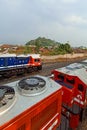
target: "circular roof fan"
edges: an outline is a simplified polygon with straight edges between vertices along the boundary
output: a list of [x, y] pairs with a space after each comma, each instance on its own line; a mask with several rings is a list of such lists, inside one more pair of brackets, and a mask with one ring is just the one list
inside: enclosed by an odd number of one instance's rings
[[1, 112], [5, 111], [5, 110], [11, 106], [12, 106], [13, 102], [15, 98], [15, 92], [13, 88], [8, 86], [0, 86], [0, 115], [1, 113]]
[[43, 93], [46, 88], [45, 84], [46, 86], [46, 81], [43, 79], [39, 77], [28, 77], [30, 78], [21, 79], [23, 80], [19, 81], [18, 85], [18, 89], [22, 95], [31, 96], [37, 95], [42, 93], [42, 91]]

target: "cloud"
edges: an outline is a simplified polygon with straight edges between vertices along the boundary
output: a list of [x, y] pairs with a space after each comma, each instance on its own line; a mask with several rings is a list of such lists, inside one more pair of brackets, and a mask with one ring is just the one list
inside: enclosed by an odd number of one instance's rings
[[77, 25], [83, 24], [87, 24], [87, 19], [84, 18], [80, 16], [73, 15], [67, 18], [67, 22], [71, 23], [72, 24], [79, 24]]
[[79, 0], [62, 0], [62, 2], [67, 3], [75, 3]]

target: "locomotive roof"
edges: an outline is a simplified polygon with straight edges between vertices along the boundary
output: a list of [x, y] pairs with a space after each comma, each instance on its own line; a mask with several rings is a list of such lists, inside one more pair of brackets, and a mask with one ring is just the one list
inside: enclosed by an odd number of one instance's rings
[[[15, 117], [26, 111], [26, 110], [30, 108], [39, 102], [46, 98], [48, 98], [48, 96], [50, 96], [54, 93], [61, 89], [63, 87], [59, 84], [58, 84], [48, 77], [46, 77], [37, 75], [33, 77], [43, 78], [42, 79], [46, 82], [45, 86], [47, 88], [43, 91], [41, 92], [44, 92], [37, 95], [31, 96], [25, 96], [19, 93], [18, 88], [18, 82], [20, 81], [17, 81], [6, 84], [5, 85], [9, 86], [13, 88], [14, 88], [15, 92], [15, 96], [16, 98], [14, 106], [12, 108], [8, 109], [8, 111], [2, 114], [0, 113], [1, 114], [0, 117], [1, 118], [0, 121], [0, 126], [6, 123]], [[20, 109], [19, 107], [20, 105]]]
[[34, 58], [40, 58], [40, 54], [28, 54], [28, 56], [30, 56]]
[[28, 57], [28, 55], [24, 55], [22, 54], [20, 55], [12, 54], [6, 53], [8, 54], [4, 54], [0, 55], [0, 57]]
[[[78, 63], [74, 64], [71, 64], [68, 66], [57, 69], [56, 70], [63, 73], [70, 75], [79, 77], [86, 85], [87, 83], [87, 67], [82, 65], [83, 64], [79, 64]], [[76, 65], [78, 66], [75, 66]], [[71, 67], [71, 68], [70, 69], [70, 67]]]
[[22, 55], [17, 55], [17, 57], [28, 57], [28, 55], [20, 54]]
[[85, 61], [79, 62], [82, 64], [87, 66], [87, 60], [83, 60]]
[[15, 57], [17, 55], [15, 54], [11, 54], [7, 53], [5, 54], [1, 54], [0, 57]]
[[26, 54], [28, 55], [20, 54], [20, 55], [5, 53], [7, 54], [1, 54], [0, 57], [29, 57], [30, 56], [34, 58], [40, 58], [40, 54]]
[[87, 63], [87, 60], [83, 60], [85, 61], [81, 61]]

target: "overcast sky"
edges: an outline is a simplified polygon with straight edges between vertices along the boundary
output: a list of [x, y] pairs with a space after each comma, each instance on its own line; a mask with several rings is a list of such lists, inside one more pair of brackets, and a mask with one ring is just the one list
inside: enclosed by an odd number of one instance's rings
[[29, 41], [38, 37], [44, 37], [49, 38], [56, 41], [64, 43], [66, 43], [68, 40], [71, 46], [86, 46], [87, 48], [87, 0], [0, 0], [0, 44], [4, 43], [17, 44], [24, 44]]

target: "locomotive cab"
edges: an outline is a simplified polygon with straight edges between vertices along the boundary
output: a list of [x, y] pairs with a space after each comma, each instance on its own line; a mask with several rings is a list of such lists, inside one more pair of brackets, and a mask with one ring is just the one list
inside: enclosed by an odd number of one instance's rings
[[82, 81], [78, 78], [80, 77], [75, 76], [65, 73], [62, 72], [57, 70], [56, 68], [53, 72], [52, 70], [52, 74], [54, 74], [53, 80], [54, 80], [58, 83], [62, 85], [62, 92], [63, 98], [62, 96], [62, 101], [65, 106], [72, 107], [74, 103], [75, 104], [78, 105], [80, 107], [84, 107], [85, 100], [86, 90], [86, 84]]
[[28, 65], [33, 67], [34, 68], [38, 68], [36, 69], [40, 70], [42, 69], [42, 65], [40, 56], [37, 54], [32, 54], [31, 56], [30, 54], [30, 59]]

